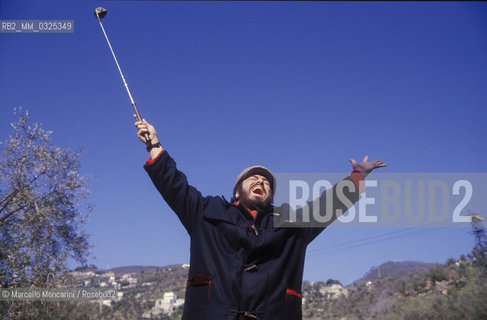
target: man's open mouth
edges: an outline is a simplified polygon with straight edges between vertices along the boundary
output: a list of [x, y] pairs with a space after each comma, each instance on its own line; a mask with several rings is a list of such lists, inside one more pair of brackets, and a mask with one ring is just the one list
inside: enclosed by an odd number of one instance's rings
[[259, 195], [264, 195], [264, 191], [262, 187], [260, 186], [256, 186], [252, 188], [251, 191], [253, 193]]

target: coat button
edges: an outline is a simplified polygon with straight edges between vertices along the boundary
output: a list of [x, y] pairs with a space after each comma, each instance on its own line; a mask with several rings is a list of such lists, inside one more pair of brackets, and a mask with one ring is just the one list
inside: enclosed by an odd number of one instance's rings
[[244, 311], [244, 315], [246, 318], [253, 319], [257, 319], [257, 316], [251, 313], [246, 311], [245, 313]]
[[246, 272], [254, 272], [258, 271], [258, 268], [256, 264], [252, 264], [254, 265], [244, 268], [245, 273]]
[[250, 226], [250, 228], [254, 233], [256, 236], [259, 236], [259, 233], [255, 225], [254, 224]]

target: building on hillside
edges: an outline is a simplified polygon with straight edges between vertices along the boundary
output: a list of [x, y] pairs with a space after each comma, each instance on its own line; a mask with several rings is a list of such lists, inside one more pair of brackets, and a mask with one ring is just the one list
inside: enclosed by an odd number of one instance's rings
[[342, 286], [338, 284], [334, 284], [330, 286], [325, 286], [320, 288], [320, 293], [328, 299], [335, 299], [341, 296], [348, 297], [348, 290]]
[[169, 315], [173, 313], [176, 308], [184, 304], [184, 299], [178, 299], [176, 294], [173, 292], [165, 292], [162, 299], [156, 299], [153, 307], [149, 311], [142, 313], [142, 318], [151, 318], [160, 315], [161, 313]]
[[116, 284], [116, 280], [115, 276], [110, 276], [108, 282], [112, 285]]
[[373, 288], [374, 286], [372, 282], [370, 281], [368, 281], [365, 285], [368, 290], [374, 289]]
[[132, 275], [130, 274], [123, 274], [121, 278], [121, 283], [124, 288], [132, 288], [136, 286], [137, 284], [137, 279], [132, 277]]

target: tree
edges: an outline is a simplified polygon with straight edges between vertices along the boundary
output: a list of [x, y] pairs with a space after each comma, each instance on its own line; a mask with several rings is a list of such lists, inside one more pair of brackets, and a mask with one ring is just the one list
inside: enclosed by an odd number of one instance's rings
[[339, 285], [342, 286], [341, 282], [339, 280], [329, 279], [328, 279], [326, 283], [327, 286], [335, 285]]
[[67, 270], [67, 262], [71, 259], [85, 265], [88, 254], [88, 243], [86, 234], [81, 229], [92, 208], [84, 202], [88, 193], [87, 179], [79, 174], [81, 152], [76, 152], [54, 145], [51, 140], [51, 132], [46, 131], [37, 123], [30, 124], [28, 112], [19, 111], [14, 113], [20, 117], [17, 122], [11, 124], [13, 131], [10, 138], [0, 143], [0, 286], [5, 288], [14, 287], [45, 287], [59, 281]]
[[455, 265], [457, 261], [456, 262], [455, 258], [450, 258], [446, 261], [446, 265], [450, 267], [451, 266]]

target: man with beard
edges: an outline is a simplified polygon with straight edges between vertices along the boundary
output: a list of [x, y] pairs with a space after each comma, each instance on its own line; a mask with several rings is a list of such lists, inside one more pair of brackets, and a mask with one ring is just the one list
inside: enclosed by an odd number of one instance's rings
[[[359, 182], [374, 169], [385, 165], [381, 160], [367, 162], [367, 156], [361, 164], [352, 159], [353, 173], [341, 182], [349, 187], [341, 189], [347, 200], [346, 204], [337, 198], [337, 185], [319, 196], [320, 208], [327, 208], [326, 202], [331, 200], [334, 214], [329, 222], [318, 227], [281, 227], [275, 224], [275, 218], [282, 219], [290, 216], [291, 208], [286, 204], [276, 208], [272, 204], [275, 188], [275, 178], [270, 170], [261, 166], [248, 167], [237, 178], [231, 203], [222, 197], [204, 196], [195, 188], [188, 183], [185, 175], [177, 169], [175, 161], [162, 147], [153, 126], [144, 120], [135, 122], [138, 137], [147, 147], [150, 156], [144, 167], [159, 192], [181, 221], [190, 236], [190, 266], [186, 290], [183, 320], [239, 320], [248, 319], [285, 320], [301, 320], [301, 289], [306, 247], [328, 225], [359, 199]], [[146, 141], [145, 134], [149, 134], [150, 142]]]

